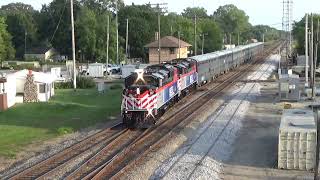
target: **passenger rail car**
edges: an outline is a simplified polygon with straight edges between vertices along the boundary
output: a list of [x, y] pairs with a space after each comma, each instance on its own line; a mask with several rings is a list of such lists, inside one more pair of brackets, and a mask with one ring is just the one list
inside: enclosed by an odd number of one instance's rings
[[219, 51], [202, 55], [195, 56], [184, 59], [177, 59], [167, 63], [149, 66], [144, 69], [140, 69], [133, 73], [125, 79], [125, 86], [122, 99], [121, 110], [123, 121], [128, 127], [139, 127], [146, 128], [151, 126], [156, 123], [157, 119], [165, 112], [168, 107], [172, 105], [188, 93], [189, 91], [210, 81], [221, 74], [225, 73], [252, 59], [256, 58], [263, 50], [263, 43], [254, 43], [249, 45], [239, 46], [233, 49]]

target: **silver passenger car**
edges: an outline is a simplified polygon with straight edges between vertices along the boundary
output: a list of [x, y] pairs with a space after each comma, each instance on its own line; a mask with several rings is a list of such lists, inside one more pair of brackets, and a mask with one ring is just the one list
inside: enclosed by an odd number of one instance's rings
[[200, 55], [189, 57], [197, 62], [198, 84], [201, 85], [211, 81], [213, 79], [221, 74], [223, 74], [239, 66], [245, 62], [251, 60], [255, 58], [263, 51], [264, 43], [254, 43], [246, 45], [238, 46], [232, 49], [227, 50], [223, 50], [205, 54], [204, 55]]

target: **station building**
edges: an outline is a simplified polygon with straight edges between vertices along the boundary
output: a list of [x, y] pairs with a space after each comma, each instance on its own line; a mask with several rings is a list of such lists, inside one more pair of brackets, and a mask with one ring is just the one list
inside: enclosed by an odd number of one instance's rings
[[[163, 62], [168, 61], [179, 58], [187, 58], [189, 53], [189, 49], [192, 45], [182, 40], [172, 36], [166, 36], [160, 39], [161, 52], [160, 57], [160, 63]], [[145, 48], [148, 48], [149, 60], [149, 64], [159, 64], [158, 42], [157, 38], [155, 41], [145, 45]]]

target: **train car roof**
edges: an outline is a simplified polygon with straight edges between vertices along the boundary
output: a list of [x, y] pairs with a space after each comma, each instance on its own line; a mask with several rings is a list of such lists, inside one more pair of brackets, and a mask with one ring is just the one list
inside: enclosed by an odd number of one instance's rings
[[213, 59], [224, 55], [231, 54], [231, 53], [240, 51], [245, 49], [250, 48], [264, 44], [261, 42], [257, 42], [259, 43], [253, 43], [245, 45], [238, 46], [232, 49], [224, 50], [217, 51], [201, 55], [193, 56], [189, 58], [192, 59], [198, 62], [205, 61], [209, 59]]

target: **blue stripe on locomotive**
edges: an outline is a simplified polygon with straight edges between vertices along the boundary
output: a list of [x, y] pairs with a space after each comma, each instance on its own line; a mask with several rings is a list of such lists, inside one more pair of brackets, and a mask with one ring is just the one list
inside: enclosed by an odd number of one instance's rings
[[197, 73], [196, 72], [186, 77], [186, 87], [190, 86], [191, 85], [196, 81], [197, 81]]
[[174, 83], [170, 86], [165, 89], [164, 88], [163, 95], [163, 100], [164, 102], [162, 103], [166, 103], [167, 102], [177, 94], [178, 90], [177, 86], [177, 82]]

